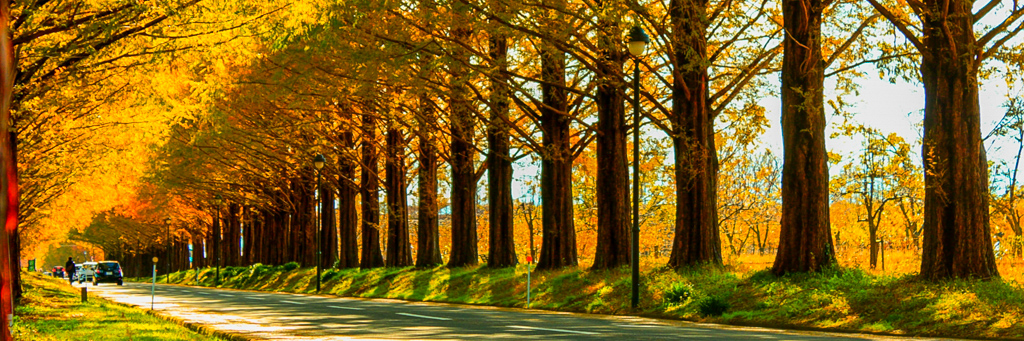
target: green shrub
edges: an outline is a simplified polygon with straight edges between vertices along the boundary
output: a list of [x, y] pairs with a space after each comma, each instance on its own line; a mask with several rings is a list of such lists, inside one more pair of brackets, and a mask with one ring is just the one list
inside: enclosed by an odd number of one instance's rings
[[708, 316], [720, 316], [726, 312], [730, 307], [729, 303], [724, 298], [717, 296], [709, 296], [702, 299], [698, 302], [698, 310], [701, 316], [707, 317]]
[[321, 276], [321, 280], [324, 281], [328, 281], [336, 277], [339, 273], [339, 271], [335, 269], [328, 269], [323, 272]]
[[671, 288], [665, 292], [665, 300], [671, 305], [676, 305], [684, 303], [692, 297], [692, 286], [687, 283], [680, 283], [682, 282], [673, 284]]
[[247, 268], [243, 267], [228, 266], [223, 269], [223, 276], [226, 277], [234, 277], [236, 276], [242, 272], [247, 270]]
[[269, 272], [272, 268], [272, 267], [267, 266], [260, 263], [256, 263], [251, 266], [251, 270], [250, 276], [253, 277], [260, 277], [264, 275]]
[[285, 271], [291, 271], [296, 269], [300, 267], [299, 263], [292, 261], [294, 262], [289, 262], [283, 265], [282, 268]]

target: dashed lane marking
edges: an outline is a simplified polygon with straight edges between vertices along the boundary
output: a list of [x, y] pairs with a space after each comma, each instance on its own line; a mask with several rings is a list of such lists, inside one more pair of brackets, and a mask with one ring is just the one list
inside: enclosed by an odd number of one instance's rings
[[337, 306], [329, 306], [329, 307], [338, 309], [355, 310], [365, 310], [362, 308], [351, 307]]
[[422, 315], [407, 313], [396, 313], [399, 315], [428, 319], [430, 319], [448, 321], [452, 320], [453, 319], [447, 318], [430, 316]]
[[598, 335], [598, 333], [581, 331], [561, 329], [534, 327], [528, 326], [510, 325], [509, 328], [521, 329], [543, 331], [548, 331], [565, 333], [569, 333], [587, 335]]

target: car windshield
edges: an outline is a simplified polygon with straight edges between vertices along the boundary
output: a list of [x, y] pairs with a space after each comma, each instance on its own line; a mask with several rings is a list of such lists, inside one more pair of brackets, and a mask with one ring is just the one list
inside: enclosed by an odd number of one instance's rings
[[117, 263], [98, 263], [98, 268], [102, 270], [118, 270], [119, 268], [119, 264]]

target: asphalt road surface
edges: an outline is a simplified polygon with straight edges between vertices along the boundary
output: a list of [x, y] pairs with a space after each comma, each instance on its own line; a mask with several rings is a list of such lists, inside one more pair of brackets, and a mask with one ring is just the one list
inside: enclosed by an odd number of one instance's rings
[[[421, 340], [637, 340], [660, 339], [729, 340], [871, 340], [904, 339], [868, 335], [786, 331], [761, 328], [747, 328], [633, 317], [562, 313], [535, 310], [500, 308], [376, 299], [362, 299], [300, 294], [257, 292], [157, 284], [152, 305], [158, 312], [193, 323], [206, 325], [225, 332], [238, 334], [254, 339], [277, 340]], [[115, 284], [86, 285], [90, 296], [98, 295], [108, 299], [149, 309], [151, 305], [150, 283], [126, 283], [120, 287]]]

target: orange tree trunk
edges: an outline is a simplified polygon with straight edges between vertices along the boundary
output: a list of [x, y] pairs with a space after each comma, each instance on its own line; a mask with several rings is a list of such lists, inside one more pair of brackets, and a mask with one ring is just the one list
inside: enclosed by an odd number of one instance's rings
[[497, 33], [491, 33], [489, 54], [496, 68], [491, 85], [491, 109], [488, 130], [488, 151], [487, 155], [488, 175], [489, 242], [488, 267], [509, 267], [517, 264], [513, 234], [513, 205], [511, 187], [513, 173], [509, 139], [509, 94], [507, 82], [508, 38]]
[[[452, 174], [451, 199], [451, 255], [448, 265], [454, 267], [478, 264], [476, 213], [476, 193], [477, 187], [474, 162], [476, 151], [474, 147], [474, 124], [473, 109], [468, 98], [469, 90], [466, 84], [468, 57], [464, 49], [455, 47], [452, 63], [449, 67], [452, 81], [450, 98], [451, 104], [451, 170]], [[470, 30], [457, 26], [453, 31], [453, 39], [464, 42], [469, 40]]]
[[[609, 18], [600, 18], [599, 25], [603, 36], [598, 42], [603, 54], [601, 60], [597, 61], [597, 75], [599, 79], [595, 97], [598, 110], [597, 134], [596, 143], [597, 155], [596, 159], [597, 165], [595, 196], [597, 208], [597, 238], [593, 268], [597, 269], [618, 267], [630, 264], [630, 212], [629, 173], [628, 169], [626, 127], [624, 108], [623, 78], [621, 71], [625, 57], [623, 44], [617, 43], [621, 38], [621, 32]], [[603, 6], [612, 6], [606, 2]]]
[[676, 209], [675, 235], [669, 262], [670, 266], [676, 268], [702, 263], [722, 264], [721, 245], [717, 225], [717, 177], [718, 165], [714, 139], [714, 120], [709, 110], [707, 85], [708, 81], [706, 54], [706, 0], [672, 0], [670, 4], [670, 14], [672, 19], [674, 52], [673, 59], [673, 105], [670, 119], [676, 164], [675, 171], [677, 204]]
[[541, 168], [542, 234], [541, 254], [538, 261], [537, 269], [552, 269], [578, 265], [573, 217], [571, 168], [573, 159], [570, 147], [570, 118], [567, 112], [567, 102], [565, 74], [565, 53], [547, 43], [541, 52], [542, 66], [542, 106], [540, 119], [543, 132], [543, 146]]
[[379, 225], [380, 221], [379, 213], [378, 174], [378, 158], [376, 144], [376, 119], [371, 114], [364, 114], [363, 119], [363, 144], [361, 148], [362, 167], [361, 174], [361, 227], [362, 231], [361, 238], [362, 244], [360, 268], [372, 268], [385, 266], [381, 250]]
[[939, 1], [931, 0], [925, 3], [932, 13], [948, 12], [946, 16], [926, 17], [923, 28], [926, 35], [923, 41], [926, 52], [922, 53], [921, 73], [926, 96], [922, 153], [925, 167], [925, 196], [924, 219], [922, 227], [923, 247], [920, 276], [927, 279], [998, 277], [989, 229], [988, 192], [988, 169], [981, 137], [976, 56], [977, 47], [973, 29], [972, 2], [960, 0]]
[[337, 248], [338, 236], [336, 224], [336, 218], [334, 192], [332, 186], [323, 175], [321, 175], [320, 184], [320, 234], [321, 232], [320, 245], [321, 250], [320, 265], [323, 269], [333, 267], [338, 257]]
[[[358, 216], [356, 206], [356, 197], [358, 193], [358, 189], [355, 184], [356, 164], [352, 159], [354, 154], [340, 156], [339, 164], [339, 173], [340, 177], [338, 195], [338, 220], [339, 258], [337, 264], [338, 268], [351, 268], [359, 266], [359, 255], [357, 235], [358, 223]], [[354, 138], [351, 130], [346, 130], [341, 136], [343, 150], [354, 153]], [[345, 121], [351, 121], [350, 114]]]
[[409, 226], [407, 204], [405, 150], [403, 134], [396, 128], [390, 128], [387, 133], [386, 140], [385, 185], [387, 197], [388, 213], [388, 228], [386, 254], [385, 261], [387, 267], [403, 267], [413, 265], [411, 254], [409, 235]]
[[437, 175], [438, 157], [433, 132], [433, 126], [437, 119], [434, 108], [429, 96], [423, 95], [420, 99], [420, 104], [422, 108], [422, 115], [419, 125], [419, 147], [418, 190], [419, 201], [417, 231], [417, 244], [416, 267], [432, 267], [443, 263], [440, 251], [439, 242], [439, 225], [437, 200], [438, 194], [438, 184]]
[[785, 35], [782, 74], [782, 125], [784, 149], [784, 159], [782, 177], [782, 206], [779, 248], [772, 271], [776, 274], [817, 271], [836, 263], [829, 222], [827, 157], [825, 147], [823, 97], [823, 62], [820, 49], [821, 43], [821, 22], [823, 5], [821, 0], [783, 0], [783, 7]]

